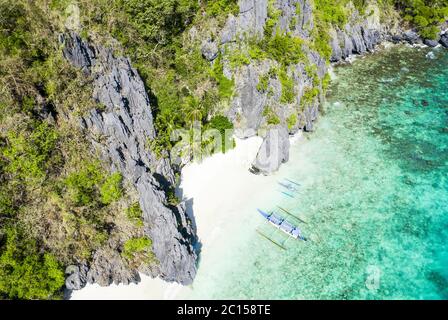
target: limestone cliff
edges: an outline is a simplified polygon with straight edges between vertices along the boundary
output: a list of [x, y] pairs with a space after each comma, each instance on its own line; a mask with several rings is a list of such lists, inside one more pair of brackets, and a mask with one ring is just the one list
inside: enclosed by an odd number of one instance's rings
[[[288, 135], [283, 132], [293, 134], [300, 130], [313, 131], [313, 123], [318, 117], [318, 109], [322, 99], [322, 95], [317, 95], [305, 103], [303, 97], [307, 89], [313, 88], [314, 75], [306, 70], [308, 66], [314, 66], [320, 84], [326, 73], [326, 64], [324, 59], [317, 53], [304, 46], [305, 58], [302, 62], [289, 65], [286, 71], [288, 78], [292, 79], [293, 83], [294, 98], [285, 102], [282, 96], [282, 83], [278, 76], [269, 76], [270, 70], [274, 70], [280, 66], [279, 62], [269, 58], [252, 61], [245, 65], [234, 68], [228, 53], [236, 50], [247, 52], [250, 43], [253, 38], [262, 39], [266, 37], [265, 32], [266, 24], [270, 17], [270, 11], [275, 10], [282, 13], [276, 19], [274, 29], [281, 33], [289, 33], [294, 37], [300, 37], [304, 39], [310, 36], [310, 30], [313, 24], [312, 6], [310, 1], [302, 0], [287, 1], [283, 0], [276, 1], [260, 0], [241, 0], [239, 3], [240, 13], [236, 16], [230, 14], [216, 41], [206, 41], [203, 47], [203, 53], [210, 61], [218, 56], [210, 54], [210, 48], [214, 48], [222, 54], [224, 62], [224, 74], [235, 81], [235, 93], [229, 109], [225, 114], [234, 122], [236, 135], [241, 138], [246, 138], [259, 134], [265, 137], [258, 156], [253, 165], [253, 171], [258, 173], [269, 174], [277, 170], [282, 163], [287, 161], [289, 153]], [[268, 111], [275, 118], [276, 126], [269, 123]], [[260, 90], [260, 83], [265, 76], [266, 88]]]
[[[174, 182], [174, 174], [168, 158], [158, 159], [148, 148], [149, 141], [155, 137], [152, 112], [148, 96], [142, 80], [127, 58], [116, 58], [110, 49], [85, 43], [76, 33], [70, 33], [61, 37], [61, 41], [64, 45], [64, 57], [75, 66], [84, 70], [86, 76], [93, 77], [93, 99], [104, 107], [100, 110], [93, 109], [79, 121], [95, 149], [99, 151], [102, 159], [109, 164], [112, 171], [119, 171], [137, 192], [143, 215], [145, 233], [152, 241], [152, 249], [158, 261], [157, 265], [142, 271], [154, 276], [159, 276], [166, 281], [174, 281], [184, 284], [191, 284], [196, 272], [196, 254], [193, 246], [196, 240], [195, 232], [182, 204], [176, 207], [168, 204], [166, 191]], [[80, 289], [86, 282], [104, 284], [137, 282], [139, 278], [136, 270], [130, 270], [121, 264], [118, 259], [106, 258], [102, 252], [96, 252], [92, 265], [86, 266], [71, 267], [70, 276], [67, 282], [68, 289]]]
[[[234, 123], [237, 137], [244, 138], [259, 134], [265, 137], [257, 157], [254, 161], [252, 171], [258, 173], [269, 174], [276, 171], [282, 163], [287, 161], [289, 153], [288, 135], [283, 132], [294, 134], [300, 130], [313, 131], [314, 127], [313, 122], [318, 118], [319, 109], [323, 102], [322, 82], [327, 72], [328, 67], [324, 58], [306, 45], [303, 45], [306, 57], [303, 61], [288, 66], [287, 74], [293, 81], [294, 99], [285, 103], [282, 98], [282, 83], [279, 77], [269, 77], [266, 89], [260, 91], [260, 83], [270, 70], [279, 66], [279, 62], [272, 59], [257, 60], [237, 68], [232, 68], [228, 52], [245, 48], [253, 37], [266, 38], [264, 31], [270, 18], [269, 10], [278, 12], [273, 29], [277, 32], [302, 39], [305, 43], [311, 40], [312, 31], [315, 26], [313, 14], [313, 2], [308, 0], [279, 0], [275, 1], [261, 0], [240, 0], [239, 5], [240, 11], [237, 16], [230, 15], [218, 38], [214, 41], [205, 41], [203, 47], [204, 56], [210, 60], [214, 60], [219, 50], [224, 58], [224, 74], [235, 81], [235, 94], [227, 115]], [[354, 9], [354, 14], [343, 30], [335, 29], [331, 30], [332, 62], [340, 61], [352, 54], [370, 51], [382, 40], [386, 31], [375, 15], [362, 20]], [[270, 124], [265, 111], [268, 106], [277, 119], [275, 125]], [[310, 98], [306, 97], [307, 91], [317, 87], [319, 93]], [[316, 71], [310, 73], [309, 69]]]
[[[224, 75], [235, 82], [235, 93], [226, 115], [233, 121], [238, 138], [246, 138], [259, 134], [263, 136], [264, 140], [257, 157], [254, 161], [252, 171], [256, 173], [270, 174], [276, 171], [282, 163], [287, 161], [289, 152], [288, 136], [283, 133], [294, 134], [300, 130], [313, 131], [315, 122], [322, 110], [323, 98], [323, 83], [329, 67], [326, 60], [310, 44], [316, 27], [313, 0], [239, 0], [239, 14], [229, 16], [224, 26], [219, 32], [218, 37], [206, 36], [203, 42], [202, 50], [204, 57], [211, 61], [216, 60], [221, 53], [224, 64]], [[371, 2], [362, 15], [350, 2], [347, 9], [351, 13], [346, 23], [342, 26], [330, 26], [329, 34], [331, 50], [330, 62], [339, 62], [354, 54], [362, 54], [373, 51], [378, 44], [384, 41], [419, 43], [424, 42], [414, 30], [403, 30], [400, 26], [400, 18], [396, 12], [381, 12], [376, 2]], [[285, 102], [281, 95], [285, 89], [279, 76], [268, 76], [271, 70], [279, 67], [279, 61], [270, 58], [254, 59], [235, 67], [232, 63], [232, 53], [236, 52], [249, 56], [251, 43], [269, 36], [264, 32], [268, 27], [281, 34], [299, 38], [304, 42], [302, 48], [305, 53], [306, 58], [287, 67], [287, 77], [293, 80], [294, 99]], [[443, 46], [446, 41], [447, 35], [441, 35], [440, 42]], [[265, 76], [267, 82], [262, 90], [260, 85]], [[320, 92], [310, 97], [309, 92], [316, 89]], [[271, 115], [275, 115], [275, 121], [270, 121]]]

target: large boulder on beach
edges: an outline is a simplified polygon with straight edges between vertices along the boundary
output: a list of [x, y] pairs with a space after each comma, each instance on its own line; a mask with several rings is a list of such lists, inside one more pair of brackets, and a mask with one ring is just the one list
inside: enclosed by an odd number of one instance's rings
[[261, 173], [265, 175], [271, 174], [278, 170], [281, 165], [289, 160], [289, 154], [290, 144], [288, 130], [282, 126], [276, 126], [268, 131], [253, 163], [251, 171], [254, 173]]

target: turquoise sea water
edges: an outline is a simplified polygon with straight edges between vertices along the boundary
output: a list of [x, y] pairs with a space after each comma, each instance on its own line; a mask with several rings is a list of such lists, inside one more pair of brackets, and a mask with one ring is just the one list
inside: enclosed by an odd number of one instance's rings
[[263, 225], [252, 204], [242, 210], [242, 224], [235, 224], [224, 245], [216, 249], [211, 258], [200, 264], [191, 298], [308, 299], [448, 299], [448, 50], [393, 47], [357, 60], [353, 64], [334, 68], [336, 78], [331, 85], [325, 114], [319, 121], [316, 131], [291, 148], [291, 161], [280, 169], [278, 179], [287, 177], [301, 183], [300, 193], [294, 199], [281, 195], [273, 184], [272, 198], [266, 210], [275, 209], [280, 204], [309, 223], [299, 223], [310, 242], [289, 241], [285, 252], [258, 235], [254, 230], [261, 226], [266, 233], [274, 230]]

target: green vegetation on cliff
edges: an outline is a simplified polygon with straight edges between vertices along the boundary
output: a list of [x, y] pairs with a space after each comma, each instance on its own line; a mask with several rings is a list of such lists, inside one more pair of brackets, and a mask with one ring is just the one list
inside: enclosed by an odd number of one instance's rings
[[146, 237], [141, 237], [137, 238], [133, 238], [126, 241], [123, 246], [122, 256], [128, 260], [131, 263], [137, 267], [143, 263], [150, 263], [154, 260], [154, 256], [151, 250], [152, 243], [150, 239]]
[[439, 31], [438, 26], [443, 23], [448, 19], [448, 1], [444, 0], [395, 0], [394, 3], [404, 15], [404, 19], [417, 27], [422, 37], [429, 39], [436, 39]]
[[24, 236], [22, 231], [15, 228], [3, 229], [2, 249], [0, 257], [0, 298], [17, 299], [39, 299], [60, 298], [62, 294], [61, 288], [64, 283], [64, 273], [61, 269], [61, 266], [53, 254], [47, 253], [41, 254], [38, 247], [34, 241]]
[[105, 245], [109, 237], [124, 238], [121, 229], [137, 234], [141, 227], [133, 225], [126, 217], [125, 208], [130, 201], [122, 185], [122, 175], [108, 173], [92, 151], [91, 145], [80, 130], [78, 116], [95, 106], [92, 96], [91, 80], [66, 62], [63, 58], [58, 38], [60, 15], [45, 1], [0, 1], [0, 120], [0, 298], [39, 299], [61, 298], [64, 281], [64, 269], [67, 265], [90, 261], [94, 252]]
[[228, 134], [228, 130], [229, 131], [231, 132], [234, 127], [227, 117], [220, 115], [219, 115], [212, 117], [208, 125], [209, 128], [213, 129], [218, 130], [222, 138], [221, 142], [222, 146], [222, 150], [221, 150], [224, 154], [229, 149], [233, 148], [234, 144], [233, 140], [232, 135]]
[[268, 125], [276, 125], [280, 124], [280, 120], [273, 110], [268, 106], [266, 106], [263, 112], [263, 115], [266, 119]]

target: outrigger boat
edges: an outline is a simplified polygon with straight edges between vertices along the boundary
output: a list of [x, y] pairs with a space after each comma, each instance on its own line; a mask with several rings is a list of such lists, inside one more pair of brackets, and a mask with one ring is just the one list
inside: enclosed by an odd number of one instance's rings
[[286, 189], [286, 190], [290, 192], [299, 193], [298, 187], [300, 187], [300, 185], [298, 183], [294, 182], [293, 181], [288, 179], [284, 179], [283, 181], [277, 183], [282, 187]]
[[288, 190], [294, 192], [298, 190], [293, 186], [294, 185], [284, 183], [282, 182], [278, 182], [279, 185]]
[[301, 235], [301, 233], [298, 227], [290, 223], [280, 216], [272, 212], [273, 213], [267, 213], [262, 210], [258, 209], [257, 208], [258, 211], [266, 220], [277, 228], [285, 233], [291, 237], [295, 239], [299, 239], [305, 241], [307, 241], [307, 239]]

